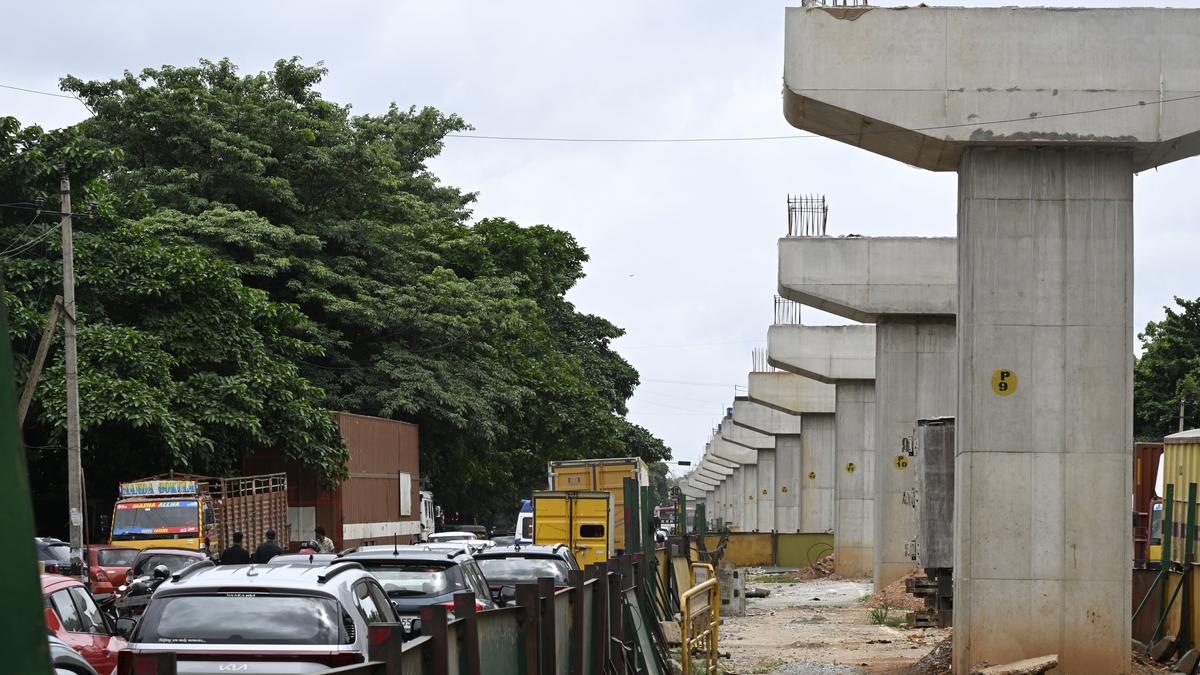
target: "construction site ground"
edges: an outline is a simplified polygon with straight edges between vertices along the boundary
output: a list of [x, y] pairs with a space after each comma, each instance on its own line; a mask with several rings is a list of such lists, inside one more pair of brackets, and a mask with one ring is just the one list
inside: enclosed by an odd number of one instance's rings
[[[904, 593], [902, 580], [873, 596], [869, 579], [807, 578], [809, 570], [798, 572], [782, 570], [751, 570], [746, 579], [746, 590], [757, 588], [770, 591], [768, 598], [748, 598], [745, 617], [723, 616], [719, 641], [720, 652], [729, 656], [721, 659], [721, 671], [730, 675], [871, 675], [883, 674], [926, 675], [949, 673], [951, 629], [927, 628], [907, 629], [903, 625], [907, 612], [921, 606], [919, 600]], [[1142, 658], [1134, 658], [1133, 673], [1162, 673], [1165, 669]], [[886, 606], [884, 624], [874, 623], [882, 617]]]

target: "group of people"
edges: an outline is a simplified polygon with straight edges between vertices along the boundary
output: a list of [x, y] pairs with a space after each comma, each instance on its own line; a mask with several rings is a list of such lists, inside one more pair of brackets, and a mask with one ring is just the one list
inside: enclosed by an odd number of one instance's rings
[[[221, 553], [219, 560], [221, 565], [244, 564], [266, 564], [273, 558], [285, 552], [283, 548], [276, 542], [277, 534], [275, 530], [269, 529], [265, 534], [266, 540], [256, 548], [253, 555], [243, 547], [244, 536], [242, 532], [234, 532], [232, 544]], [[315, 539], [305, 543], [301, 546], [300, 553], [335, 553], [334, 542], [326, 534], [323, 526], [317, 526], [314, 531]]]

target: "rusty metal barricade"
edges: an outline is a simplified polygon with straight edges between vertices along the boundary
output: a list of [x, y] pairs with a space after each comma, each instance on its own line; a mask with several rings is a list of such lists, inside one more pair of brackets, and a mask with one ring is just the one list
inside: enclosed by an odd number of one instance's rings
[[[698, 672], [707, 675], [716, 675], [718, 671], [718, 635], [720, 599], [719, 586], [713, 567], [705, 563], [692, 563], [690, 571], [693, 587], [680, 596], [682, 671], [690, 675]], [[699, 569], [707, 576], [697, 584], [696, 573]], [[697, 669], [693, 668], [693, 657], [697, 658]]]

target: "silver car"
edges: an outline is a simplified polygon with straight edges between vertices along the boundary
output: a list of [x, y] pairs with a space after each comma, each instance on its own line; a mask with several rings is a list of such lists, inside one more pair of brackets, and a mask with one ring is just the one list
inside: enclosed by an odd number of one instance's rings
[[178, 675], [230, 673], [294, 675], [320, 672], [369, 660], [371, 648], [386, 649], [388, 641], [401, 639], [395, 613], [381, 585], [357, 563], [342, 562], [323, 567], [304, 564], [215, 566], [201, 562], [178, 573], [156, 590], [148, 608], [129, 638], [129, 653], [176, 651]]

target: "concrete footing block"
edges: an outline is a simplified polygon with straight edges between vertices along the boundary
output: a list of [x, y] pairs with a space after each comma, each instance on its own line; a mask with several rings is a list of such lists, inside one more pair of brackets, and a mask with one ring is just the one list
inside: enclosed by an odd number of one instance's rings
[[746, 605], [745, 592], [745, 580], [743, 570], [731, 566], [723, 565], [717, 569], [717, 574], [720, 591], [720, 599], [721, 605], [720, 610], [721, 616], [745, 616]]
[[1176, 644], [1176, 638], [1173, 636], [1166, 636], [1155, 642], [1148, 652], [1149, 657], [1161, 663], [1169, 659], [1174, 652]]
[[1058, 655], [1045, 656], [1027, 659], [1003, 665], [991, 666], [975, 671], [975, 675], [1040, 675], [1058, 666]]

